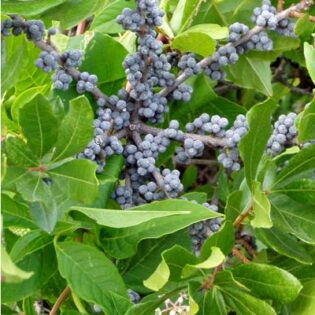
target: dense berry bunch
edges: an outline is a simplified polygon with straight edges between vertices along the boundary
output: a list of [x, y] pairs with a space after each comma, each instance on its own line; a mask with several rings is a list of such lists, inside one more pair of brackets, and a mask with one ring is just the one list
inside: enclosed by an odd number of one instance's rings
[[35, 41], [39, 41], [43, 39], [45, 34], [45, 27], [43, 22], [39, 20], [29, 20], [24, 23], [24, 30], [26, 35], [29, 40]]
[[81, 75], [80, 76], [76, 86], [77, 92], [80, 94], [87, 92], [92, 92], [93, 90], [96, 86], [98, 80], [97, 76], [93, 74], [89, 74], [88, 72], [83, 72], [79, 74]]
[[203, 72], [213, 80], [217, 81], [221, 81], [225, 79], [226, 75], [227, 74], [223, 71], [219, 62], [212, 61], [208, 66], [204, 67]]
[[249, 29], [247, 25], [237, 22], [229, 26], [229, 36], [228, 38], [229, 42], [234, 42], [240, 40], [240, 38], [248, 33]]
[[183, 83], [184, 84], [181, 84], [174, 90], [172, 95], [175, 100], [183, 100], [184, 102], [188, 102], [191, 98], [192, 93], [193, 91], [192, 87], [187, 85]]
[[278, 27], [274, 30], [278, 33], [284, 36], [291, 37], [296, 37], [296, 35], [294, 31], [295, 27], [295, 23], [290, 21], [290, 19], [286, 18], [284, 18], [278, 22], [277, 26]]
[[126, 186], [122, 186], [118, 185], [113, 195], [113, 197], [120, 205], [123, 209], [126, 209], [132, 207], [132, 191], [131, 187], [127, 185]]
[[[214, 218], [216, 219], [212, 219], [201, 222], [196, 223], [190, 226], [190, 234], [192, 241], [193, 251], [197, 257], [200, 253], [200, 250], [203, 244], [211, 235], [219, 230], [222, 222], [222, 218]], [[203, 205], [211, 210], [216, 212], [218, 211], [218, 207], [214, 204], [204, 203]]]
[[64, 90], [68, 90], [69, 88], [69, 86], [72, 81], [72, 76], [66, 72], [67, 71], [63, 68], [58, 68], [52, 78], [54, 83], [54, 87], [55, 89]]
[[295, 127], [296, 113], [290, 113], [287, 115], [280, 115], [277, 121], [275, 122], [273, 132], [268, 142], [268, 147], [267, 152], [273, 155], [277, 155], [284, 149], [286, 144], [290, 143], [297, 135], [297, 128]]
[[181, 57], [178, 63], [178, 67], [188, 75], [190, 76], [194, 74], [199, 74], [201, 71], [201, 67], [198, 63], [194, 54], [186, 54]]
[[73, 51], [68, 51], [66, 52], [61, 55], [61, 59], [66, 67], [78, 67], [81, 65], [82, 61], [82, 52], [78, 50], [71, 50]]
[[226, 168], [237, 172], [240, 168], [239, 158], [238, 145], [243, 136], [248, 132], [248, 126], [246, 118], [244, 115], [238, 115], [235, 120], [233, 125], [230, 129], [226, 131], [225, 135], [226, 143], [227, 147], [222, 150], [218, 157], [218, 161]]
[[270, 0], [263, 0], [263, 5], [260, 7], [255, 8], [253, 12], [252, 21], [258, 26], [263, 27], [267, 27], [273, 30], [276, 29], [278, 22], [276, 15], [277, 12], [275, 7], [273, 7]]
[[253, 50], [265, 51], [269, 51], [273, 49], [273, 41], [269, 38], [268, 33], [267, 33], [263, 31], [257, 34], [253, 35], [250, 40], [249, 40], [245, 43], [237, 47], [237, 49], [241, 49], [244, 53], [244, 51]]
[[237, 62], [239, 58], [238, 54], [235, 48], [236, 47], [231, 46], [229, 47], [220, 47], [217, 51], [213, 56], [213, 61], [218, 62], [220, 66], [226, 66], [229, 64], [233, 64]]
[[57, 69], [58, 65], [57, 61], [58, 55], [57, 53], [53, 51], [49, 52], [43, 51], [40, 55], [35, 64], [38, 68], [42, 69], [47, 73]]

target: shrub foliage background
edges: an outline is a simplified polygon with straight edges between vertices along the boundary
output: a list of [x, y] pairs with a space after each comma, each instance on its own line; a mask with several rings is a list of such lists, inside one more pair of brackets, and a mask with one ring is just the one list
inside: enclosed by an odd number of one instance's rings
[[[24, 313], [29, 314], [136, 314], [280, 314], [313, 315], [315, 308], [315, 250], [315, 102], [313, 96], [315, 77], [314, 19], [315, 9], [311, 0], [273, 2], [279, 12], [269, 8], [264, 20], [260, 15], [261, 0], [229, 1], [165, 0], [158, 4], [166, 14], [163, 18], [153, 1], [97, 0], [28, 0], [3, 0], [2, 5], [2, 22], [2, 37], [2, 304], [2, 314]], [[36, 19], [43, 20], [47, 31], [42, 30]], [[132, 9], [140, 14], [131, 19]], [[57, 70], [52, 81], [51, 75], [50, 70]], [[239, 27], [236, 21], [248, 25]]]

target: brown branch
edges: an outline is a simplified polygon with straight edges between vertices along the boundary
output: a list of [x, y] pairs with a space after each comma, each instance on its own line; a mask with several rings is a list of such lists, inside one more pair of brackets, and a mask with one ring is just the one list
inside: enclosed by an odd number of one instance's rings
[[208, 278], [205, 283], [204, 283], [202, 288], [205, 290], [209, 290], [212, 286], [216, 276], [218, 272], [222, 270], [223, 265], [221, 264], [215, 268], [213, 272]]
[[83, 34], [85, 32], [86, 26], [86, 20], [84, 20], [80, 22], [77, 27], [76, 34], [77, 35]]
[[243, 212], [237, 217], [233, 223], [233, 227], [237, 227], [242, 224], [244, 220], [248, 217], [253, 208], [252, 207], [252, 206], [247, 209], [247, 210]]
[[[290, 16], [293, 17], [299, 18], [304, 16], [305, 14], [300, 12], [294, 11], [290, 13]], [[315, 22], [315, 16], [309, 16], [309, 21], [314, 22]]]
[[279, 12], [283, 11], [284, 7], [285, 0], [278, 0], [278, 3], [277, 8], [278, 12]]
[[62, 304], [67, 298], [71, 291], [71, 290], [67, 285], [65, 288], [58, 298], [50, 312], [49, 315], [57, 315], [60, 308]]
[[243, 255], [235, 246], [232, 250], [232, 254], [235, 256], [241, 261], [245, 264], [247, 264], [251, 262], [248, 258]]
[[28, 168], [29, 173], [30, 172], [37, 171], [39, 172], [46, 171], [48, 170], [48, 167], [45, 165], [40, 165], [42, 166]]

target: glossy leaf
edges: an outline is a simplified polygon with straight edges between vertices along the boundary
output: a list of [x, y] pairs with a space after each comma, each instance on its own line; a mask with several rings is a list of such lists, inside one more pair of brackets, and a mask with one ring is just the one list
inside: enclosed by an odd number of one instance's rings
[[312, 264], [312, 258], [296, 239], [296, 238], [288, 234], [283, 232], [277, 228], [273, 227], [272, 229], [256, 229], [255, 232], [258, 238], [266, 245], [276, 251], [282, 255], [289, 257], [303, 264]]
[[39, 14], [43, 12], [64, 2], [66, 1], [64, 0], [42, 0], [39, 2], [36, 0], [30, 0], [26, 1], [20, 0], [6, 0], [8, 1], [3, 1], [1, 6], [2, 8], [2, 12], [5, 14], [17, 14], [25, 16], [34, 16]]
[[304, 53], [306, 64], [308, 71], [309, 74], [312, 79], [313, 83], [315, 83], [315, 48], [311, 45], [309, 43], [305, 42], [304, 45]]
[[267, 143], [271, 133], [271, 124], [270, 120], [271, 114], [275, 107], [275, 103], [271, 100], [269, 100], [263, 103], [258, 104], [251, 108], [246, 117], [249, 125], [249, 130], [241, 140], [239, 147], [241, 157], [244, 163], [246, 179], [248, 186], [253, 191], [252, 182], [256, 179], [258, 167], [265, 150]]
[[242, 87], [246, 88], [255, 89], [260, 92], [267, 96], [272, 96], [273, 93], [271, 83], [271, 79], [270, 62], [248, 57], [245, 55], [240, 57], [239, 61], [234, 65], [228, 67], [228, 77], [236, 84]]
[[119, 42], [107, 35], [96, 32], [94, 36], [88, 44], [86, 48], [85, 54], [85, 58], [80, 69], [92, 73], [96, 74], [100, 83], [111, 82], [125, 77], [125, 73], [123, 68], [122, 63], [127, 54], [127, 51]]
[[292, 302], [298, 295], [302, 287], [301, 283], [290, 273], [282, 269], [272, 266], [262, 264], [250, 263], [252, 264], [241, 265], [234, 269], [233, 272], [234, 278], [251, 290], [251, 293], [262, 299], [272, 299], [284, 303]]
[[53, 157], [55, 161], [70, 157], [81, 152], [86, 146], [92, 138], [93, 112], [88, 101], [84, 96], [81, 96], [71, 101], [70, 102], [70, 107], [69, 111], [63, 120], [61, 124], [59, 129], [58, 138], [56, 144], [56, 148]]
[[315, 132], [314, 128], [315, 122], [315, 100], [309, 104], [302, 113], [299, 121], [298, 122], [298, 127], [299, 131], [298, 136], [299, 142], [304, 142], [310, 140], [315, 139]]
[[186, 227], [196, 222], [207, 219], [222, 216], [200, 205], [181, 200], [163, 200], [165, 201], [153, 202], [153, 203], [133, 208], [134, 210], [149, 211], [187, 211], [190, 213], [175, 215], [169, 217], [161, 218], [157, 222], [153, 221], [141, 224], [134, 227], [119, 229], [103, 229], [101, 233], [101, 241], [105, 249], [113, 256], [119, 258], [126, 258], [133, 255], [136, 251], [137, 245], [141, 240], [149, 238], [158, 238], [165, 235], [173, 233]]
[[2, 301], [7, 302], [20, 300], [34, 293], [44, 285], [56, 271], [56, 260], [52, 244], [52, 239], [36, 231], [30, 232], [16, 242], [10, 254], [12, 260], [18, 267], [27, 272], [33, 272], [33, 275], [28, 279], [16, 284], [12, 283], [4, 283], [2, 286]]
[[80, 297], [90, 302], [93, 302], [101, 306], [105, 312], [115, 315], [116, 314], [124, 314], [116, 311], [113, 307], [111, 299], [112, 294], [117, 294], [123, 297], [126, 296], [126, 290], [123, 282], [114, 264], [101, 252], [92, 246], [69, 241], [67, 242], [56, 242], [55, 245], [60, 273], [66, 280], [72, 290]]
[[85, 202], [85, 204], [89, 204], [93, 202], [97, 196], [98, 190], [98, 182], [95, 173], [97, 165], [91, 161], [87, 160], [72, 160], [72, 161], [65, 163], [60, 166], [49, 171], [49, 175], [50, 175], [54, 185], [58, 186], [60, 190], [69, 196], [74, 200]]
[[301, 151], [295, 155], [281, 171], [276, 178], [273, 187], [277, 187], [292, 180], [297, 175], [304, 172], [315, 168], [315, 145], [310, 145], [310, 146]]
[[56, 118], [52, 113], [51, 106], [47, 99], [42, 96], [43, 95], [38, 95], [29, 102], [24, 105], [19, 111], [19, 121], [22, 128], [24, 134], [27, 139], [27, 143], [34, 153], [41, 158], [52, 148], [55, 143], [57, 139], [58, 129], [58, 122]]

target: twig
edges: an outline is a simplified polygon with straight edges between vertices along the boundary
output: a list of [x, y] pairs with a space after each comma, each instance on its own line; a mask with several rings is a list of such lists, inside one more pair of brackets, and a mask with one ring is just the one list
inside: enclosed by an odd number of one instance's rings
[[65, 288], [58, 298], [50, 312], [49, 315], [57, 315], [60, 308], [62, 304], [67, 298], [71, 291], [71, 290], [67, 285]]
[[[291, 12], [290, 15], [291, 17], [295, 17], [299, 18], [304, 16], [305, 15], [304, 13], [293, 11], [295, 12]], [[309, 21], [314, 22], [315, 22], [315, 16], [309, 16]]]
[[252, 206], [250, 207], [245, 211], [240, 214], [236, 219], [233, 224], [233, 227], [237, 227], [243, 223], [243, 222], [248, 216], [252, 210], [253, 209]]
[[222, 267], [222, 264], [221, 264], [215, 268], [213, 272], [208, 278], [205, 283], [204, 283], [202, 288], [205, 290], [209, 290], [213, 284], [213, 283], [218, 272], [221, 271]]
[[[224, 139], [215, 137], [208, 135], [202, 135], [196, 134], [184, 133], [183, 135], [183, 139], [192, 138], [190, 139], [198, 140], [211, 147], [223, 147], [226, 145], [226, 141]], [[145, 134], [149, 133], [155, 135], [159, 134], [159, 133], [164, 130], [156, 127], [149, 126], [141, 122], [139, 122], [136, 127], [139, 132]]]
[[246, 264], [250, 263], [250, 260], [243, 255], [235, 246], [232, 250], [232, 254], [242, 261], [245, 265]]
[[[303, 11], [310, 7], [313, 2], [312, 0], [304, 0], [299, 3], [283, 11], [279, 12], [276, 16], [279, 21], [289, 16], [293, 12], [298, 12]], [[251, 29], [248, 33], [239, 40], [233, 43], [229, 43], [223, 46], [224, 48], [234, 47], [238, 46], [246, 42], [254, 35], [264, 30], [263, 27], [256, 26]], [[169, 87], [163, 89], [158, 93], [162, 96], [166, 96], [173, 91], [181, 84], [191, 76], [183, 72], [176, 79], [173, 85]], [[212, 55], [203, 59], [198, 63], [201, 68], [206, 68], [212, 61]]]
[[278, 0], [278, 4], [277, 8], [278, 12], [279, 12], [283, 11], [284, 7], [285, 0]]
[[86, 20], [84, 20], [80, 22], [77, 27], [76, 34], [77, 35], [83, 34], [85, 32], [86, 24]]
[[[218, 164], [220, 163], [216, 160], [197, 159], [191, 159], [189, 164], [192, 165], [192, 164], [197, 165], [214, 166], [220, 165]], [[176, 164], [181, 164], [186, 165], [183, 163], [181, 163], [177, 161], [176, 162], [175, 160]]]

